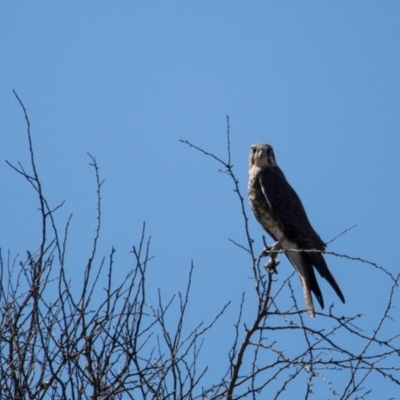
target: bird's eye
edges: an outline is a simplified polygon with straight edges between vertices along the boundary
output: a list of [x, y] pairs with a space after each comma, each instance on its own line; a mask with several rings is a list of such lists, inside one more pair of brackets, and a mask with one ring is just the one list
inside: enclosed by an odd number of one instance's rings
[[251, 149], [253, 153], [256, 151], [256, 146], [252, 145], [254, 146], [251, 146]]

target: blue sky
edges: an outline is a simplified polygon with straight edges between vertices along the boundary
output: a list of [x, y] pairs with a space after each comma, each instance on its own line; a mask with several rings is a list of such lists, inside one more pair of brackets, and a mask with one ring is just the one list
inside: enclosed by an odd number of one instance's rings
[[[95, 182], [86, 151], [96, 157], [103, 180], [103, 209], [102, 254], [107, 254], [112, 244], [116, 249], [122, 277], [130, 267], [129, 251], [139, 238], [142, 222], [146, 221], [148, 234], [152, 236], [151, 294], [160, 287], [167, 297], [184, 287], [192, 258], [195, 265], [191, 323], [212, 317], [229, 299], [233, 303], [219, 325], [232, 327], [243, 290], [252, 297], [251, 273], [246, 255], [227, 240], [245, 241], [239, 206], [230, 179], [217, 171], [221, 166], [179, 142], [183, 138], [223, 158], [226, 154], [226, 115], [230, 116], [232, 159], [242, 192], [246, 193], [249, 146], [258, 141], [273, 145], [278, 162], [303, 202], [313, 225], [325, 242], [356, 223], [357, 227], [333, 243], [329, 250], [369, 259], [396, 273], [399, 267], [397, 258], [400, 191], [400, 72], [400, 4], [394, 1], [268, 2], [209, 1], [121, 2], [19, 2], [0, 3], [0, 175], [4, 189], [0, 201], [0, 247], [16, 255], [38, 247], [40, 229], [36, 198], [29, 186], [7, 166], [4, 161], [28, 163], [25, 121], [11, 90], [15, 88], [29, 112], [38, 167], [50, 203], [67, 202], [58, 215], [61, 225], [71, 212], [73, 216], [70, 238], [71, 276], [78, 275], [88, 256], [95, 225]], [[388, 286], [372, 267], [328, 256], [328, 262], [346, 297], [346, 305], [341, 305], [325, 281], [320, 284], [327, 304], [334, 302], [339, 311], [348, 314], [364, 313], [373, 325], [384, 304], [375, 300], [384, 297]], [[218, 330], [205, 346], [206, 358], [222, 343]], [[251, 232], [260, 251], [262, 230], [251, 217]], [[283, 280], [293, 269], [283, 257], [278, 278]], [[300, 300], [302, 295], [298, 281], [293, 280]], [[222, 355], [215, 365], [225, 361]]]

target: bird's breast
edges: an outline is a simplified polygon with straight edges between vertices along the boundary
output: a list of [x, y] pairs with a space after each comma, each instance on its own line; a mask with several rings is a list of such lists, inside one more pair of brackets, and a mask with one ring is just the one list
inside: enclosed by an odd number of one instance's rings
[[283, 229], [280, 222], [276, 217], [267, 200], [261, 188], [259, 177], [259, 171], [250, 171], [248, 187], [249, 201], [252, 210], [255, 216], [258, 221], [267, 232], [277, 241], [283, 234]]

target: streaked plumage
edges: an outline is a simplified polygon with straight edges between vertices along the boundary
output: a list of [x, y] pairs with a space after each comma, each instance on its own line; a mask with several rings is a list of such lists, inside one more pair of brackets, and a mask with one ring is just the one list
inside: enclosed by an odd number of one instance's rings
[[[320, 275], [328, 281], [344, 304], [344, 296], [329, 269], [322, 254], [325, 249], [325, 244], [311, 226], [301, 201], [297, 194], [287, 181], [283, 173], [276, 163], [272, 147], [267, 144], [256, 144], [251, 147], [249, 159], [250, 163], [248, 188], [250, 205], [257, 220], [275, 241], [274, 250], [282, 249], [299, 274], [303, 290], [307, 311], [312, 318], [315, 314], [311, 293], [312, 291], [322, 308], [324, 307], [323, 297], [315, 275], [314, 266]], [[291, 250], [317, 250], [321, 252], [315, 252], [287, 251]]]

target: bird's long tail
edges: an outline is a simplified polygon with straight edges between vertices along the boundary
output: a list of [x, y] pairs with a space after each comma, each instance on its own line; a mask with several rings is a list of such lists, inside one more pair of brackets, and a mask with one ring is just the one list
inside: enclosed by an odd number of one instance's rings
[[[316, 279], [311, 266], [311, 272], [308, 264], [304, 258], [297, 245], [285, 239], [282, 243], [282, 248], [284, 249], [287, 256], [298, 273], [301, 283], [303, 289], [303, 293], [306, 307], [308, 313], [313, 319], [315, 316], [315, 312], [311, 292], [315, 285]], [[322, 300], [322, 308], [323, 306], [323, 302], [321, 293], [317, 283], [316, 296], [320, 302], [320, 304]]]
[[[299, 268], [298, 265], [294, 265], [296, 269], [299, 274], [300, 280], [302, 285], [304, 298], [307, 311], [310, 316], [310, 317], [314, 318], [315, 317], [315, 313], [311, 292], [311, 284], [309, 274], [304, 272], [305, 269], [302, 267]], [[307, 268], [306, 265], [305, 268]]]

